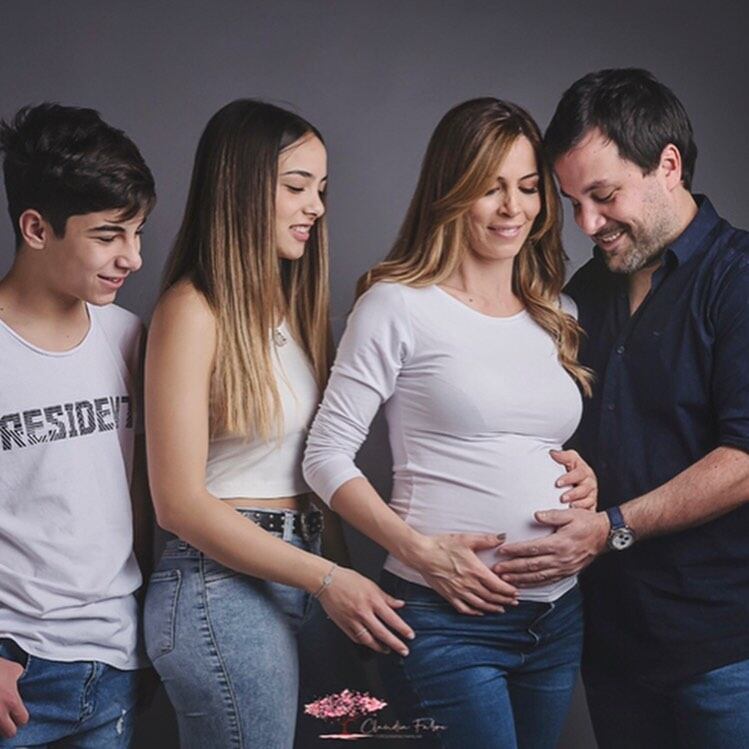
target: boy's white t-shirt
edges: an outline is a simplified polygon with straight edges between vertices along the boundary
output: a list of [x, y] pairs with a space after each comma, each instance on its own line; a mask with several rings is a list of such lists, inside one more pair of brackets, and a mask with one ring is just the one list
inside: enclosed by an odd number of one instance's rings
[[58, 661], [97, 660], [122, 669], [133, 669], [145, 664], [138, 637], [138, 606], [133, 594], [143, 582], [133, 551], [133, 529], [130, 491], [135, 433], [140, 423], [140, 364], [143, 326], [136, 316], [117, 306], [89, 307], [90, 329], [81, 344], [66, 352], [48, 352], [30, 344], [0, 321], [0, 637], [8, 637], [32, 655]]

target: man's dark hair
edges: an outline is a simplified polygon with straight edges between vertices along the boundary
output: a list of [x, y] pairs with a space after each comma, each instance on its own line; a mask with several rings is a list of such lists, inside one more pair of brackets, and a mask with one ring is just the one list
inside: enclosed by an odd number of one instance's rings
[[64, 236], [67, 220], [70, 216], [115, 209], [120, 210], [122, 220], [128, 220], [141, 212], [148, 215], [156, 200], [153, 176], [135, 144], [121, 131], [105, 123], [96, 110], [63, 106], [55, 103], [43, 103], [22, 108], [11, 121], [0, 121], [0, 152], [4, 154], [3, 168], [8, 207], [18, 247], [22, 241], [19, 225], [19, 216], [28, 209], [37, 210], [50, 224], [58, 237]]
[[589, 130], [597, 127], [604, 136], [617, 146], [620, 156], [636, 164], [647, 174], [657, 167], [663, 150], [669, 143], [678, 147], [682, 160], [682, 180], [685, 187], [691, 189], [697, 150], [690, 121], [682, 104], [670, 89], [659, 81], [649, 72], [642, 69], [626, 68], [622, 69], [607, 69], [591, 73], [578, 80], [563, 94], [545, 134], [545, 147], [552, 163], [579, 143]]

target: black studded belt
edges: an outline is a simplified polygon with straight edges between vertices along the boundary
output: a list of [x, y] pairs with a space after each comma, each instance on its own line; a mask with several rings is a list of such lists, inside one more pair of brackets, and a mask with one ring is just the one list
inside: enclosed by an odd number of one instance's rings
[[323, 518], [322, 513], [316, 510], [305, 512], [286, 510], [256, 510], [239, 508], [239, 512], [262, 528], [270, 532], [283, 534], [289, 523], [291, 524], [292, 534], [300, 536], [305, 539], [310, 539], [321, 532], [323, 525]]

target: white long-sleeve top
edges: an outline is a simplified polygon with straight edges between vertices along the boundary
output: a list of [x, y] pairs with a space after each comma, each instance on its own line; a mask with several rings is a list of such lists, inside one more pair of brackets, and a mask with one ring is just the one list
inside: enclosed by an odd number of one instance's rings
[[[551, 531], [533, 521], [535, 510], [563, 509], [555, 483], [565, 469], [550, 458], [549, 449], [559, 449], [573, 433], [581, 417], [582, 402], [577, 386], [558, 361], [556, 346], [549, 335], [525, 311], [499, 319], [475, 311], [436, 286], [416, 288], [394, 283], [377, 283], [359, 299], [350, 316], [322, 403], [310, 430], [303, 470], [309, 486], [328, 504], [339, 486], [362, 474], [353, 461], [380, 406], [384, 403], [393, 458], [393, 486], [390, 506], [409, 526], [426, 535], [458, 532], [506, 534], [508, 543], [546, 535]], [[521, 600], [554, 601], [575, 584], [572, 577], [552, 584], [520, 591]], [[427, 585], [421, 574], [390, 554], [384, 566], [388, 571], [412, 582]], [[501, 550], [479, 551], [479, 557], [489, 566], [502, 559]], [[562, 308], [574, 315], [574, 302], [563, 296]]]

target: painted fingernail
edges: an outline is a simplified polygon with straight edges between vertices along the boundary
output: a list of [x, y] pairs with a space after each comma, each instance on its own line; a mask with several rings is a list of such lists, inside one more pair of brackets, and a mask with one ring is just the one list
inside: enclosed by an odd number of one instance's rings
[[384, 646], [381, 652], [386, 655], [389, 655], [391, 652], [390, 648]]
[[400, 655], [404, 657], [408, 656], [410, 651], [409, 650], [404, 648], [404, 649], [400, 651]]
[[506, 533], [498, 533], [496, 536], [498, 540], [503, 541], [506, 539]]
[[411, 632], [407, 635], [408, 639], [412, 640], [415, 639], [415, 633], [413, 632]]

